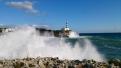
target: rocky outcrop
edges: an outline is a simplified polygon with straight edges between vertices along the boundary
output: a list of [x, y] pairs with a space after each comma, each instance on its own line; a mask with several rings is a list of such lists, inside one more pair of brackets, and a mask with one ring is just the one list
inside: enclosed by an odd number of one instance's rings
[[86, 60], [86, 59], [82, 61], [76, 60], [65, 60], [67, 59], [63, 60], [62, 60], [57, 57], [53, 58], [52, 57], [48, 57], [40, 58], [42, 57], [38, 57], [36, 58], [27, 58], [19, 59], [15, 59], [7, 60], [9, 59], [5, 60], [7, 59], [1, 60], [0, 61], [0, 68], [121, 68], [121, 61], [116, 59], [117, 60], [113, 59], [115, 60], [111, 60], [108, 62], [97, 62], [93, 60]]

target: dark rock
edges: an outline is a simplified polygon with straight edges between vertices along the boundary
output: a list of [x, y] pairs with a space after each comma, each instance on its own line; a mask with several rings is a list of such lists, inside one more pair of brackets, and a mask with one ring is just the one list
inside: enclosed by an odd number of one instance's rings
[[92, 60], [88, 60], [84, 59], [83, 61], [77, 60], [66, 60], [68, 59], [64, 60], [60, 60], [58, 57], [52, 58], [53, 57], [48, 57], [40, 58], [42, 57], [38, 57], [36, 58], [29, 58], [19, 59], [5, 60], [0, 60], [0, 68], [121, 68], [121, 61], [117, 59], [113, 59], [108, 61], [108, 63], [104, 62], [99, 62]]
[[35, 65], [33, 64], [29, 64], [29, 67], [35, 67]]

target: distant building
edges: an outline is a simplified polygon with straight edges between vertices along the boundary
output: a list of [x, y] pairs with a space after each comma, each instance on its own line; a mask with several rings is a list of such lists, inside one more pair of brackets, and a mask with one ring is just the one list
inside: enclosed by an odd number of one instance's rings
[[6, 25], [0, 25], [0, 33], [8, 32], [12, 32], [15, 31], [14, 26]]
[[[47, 34], [53, 36], [54, 35], [56, 37], [69, 37], [70, 33], [71, 30], [70, 30], [68, 26], [68, 22], [66, 20], [66, 24], [65, 28], [63, 28], [59, 30], [52, 30], [45, 27], [35, 27], [38, 32], [39, 32], [41, 36], [45, 35], [46, 37]], [[14, 32], [15, 30], [15, 28], [10, 28], [12, 27], [8, 28], [10, 27], [0, 27], [0, 33], [10, 32]]]

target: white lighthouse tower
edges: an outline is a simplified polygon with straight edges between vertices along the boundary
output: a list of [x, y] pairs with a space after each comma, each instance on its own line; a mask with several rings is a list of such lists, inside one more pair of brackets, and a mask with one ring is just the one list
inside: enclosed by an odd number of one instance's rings
[[69, 29], [68, 25], [68, 21], [66, 19], [66, 24], [65, 28], [62, 29], [63, 37], [69, 37], [70, 33], [71, 30]]

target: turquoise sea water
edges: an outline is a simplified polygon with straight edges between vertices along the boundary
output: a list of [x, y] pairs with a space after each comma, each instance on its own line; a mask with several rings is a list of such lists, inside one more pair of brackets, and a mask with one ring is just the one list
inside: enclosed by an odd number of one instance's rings
[[[85, 38], [79, 38], [82, 39], [88, 38], [91, 42], [93, 45], [94, 46], [97, 48], [98, 52], [102, 54], [108, 59], [116, 58], [117, 59], [121, 59], [121, 33], [95, 33], [91, 34], [80, 34], [80, 36], [85, 36]], [[76, 41], [80, 39], [78, 38], [74, 38], [76, 39], [67, 39], [70, 41], [74, 43]]]

